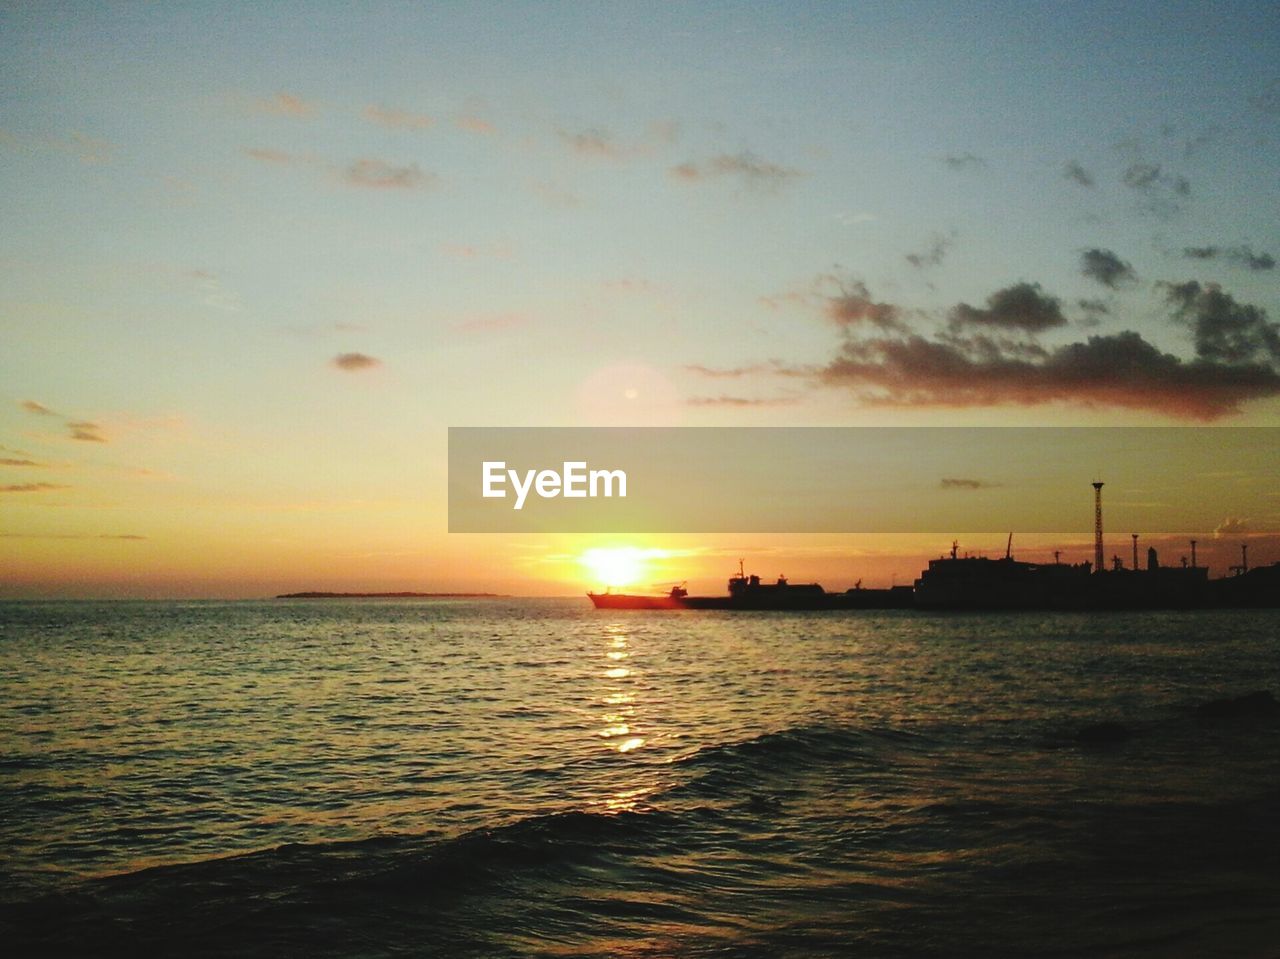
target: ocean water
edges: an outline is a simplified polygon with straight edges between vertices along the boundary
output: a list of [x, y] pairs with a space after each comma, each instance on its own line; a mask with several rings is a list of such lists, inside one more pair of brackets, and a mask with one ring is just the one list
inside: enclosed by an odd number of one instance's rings
[[1257, 691], [1280, 693], [1280, 614], [1269, 610], [1177, 613], [926, 615], [912, 612], [774, 613], [595, 611], [585, 600], [0, 603], [0, 929], [8, 955], [467, 956], [1274, 956], [1280, 954], [1280, 719], [1265, 697], [1228, 707], [1210, 705]]

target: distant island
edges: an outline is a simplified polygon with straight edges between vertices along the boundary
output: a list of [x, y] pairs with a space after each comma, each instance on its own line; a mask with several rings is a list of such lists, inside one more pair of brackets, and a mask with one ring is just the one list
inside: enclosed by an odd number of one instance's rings
[[308, 599], [355, 598], [431, 598], [435, 599], [456, 598], [503, 598], [505, 594], [499, 594], [483, 592], [360, 592], [325, 592], [310, 591], [276, 595], [276, 599], [291, 599], [295, 598]]

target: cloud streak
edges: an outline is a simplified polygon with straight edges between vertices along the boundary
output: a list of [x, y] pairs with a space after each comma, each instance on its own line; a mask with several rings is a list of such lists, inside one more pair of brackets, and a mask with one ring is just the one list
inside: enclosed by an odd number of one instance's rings
[[345, 372], [356, 372], [376, 368], [383, 365], [381, 360], [369, 355], [357, 352], [350, 352], [337, 355], [331, 361], [332, 366]]
[[1221, 259], [1229, 263], [1255, 271], [1269, 271], [1276, 267], [1276, 259], [1268, 253], [1256, 253], [1246, 243], [1232, 247], [1207, 246], [1183, 248], [1183, 256], [1188, 259], [1201, 260], [1210, 260]]
[[12, 484], [0, 486], [0, 493], [34, 493], [67, 489], [72, 488], [66, 485], [43, 482]]
[[791, 180], [803, 176], [802, 172], [761, 158], [750, 152], [745, 151], [737, 154], [719, 154], [701, 163], [689, 161], [671, 168], [669, 172], [675, 178], [688, 184], [723, 178], [734, 178], [752, 188], [776, 189]]
[[416, 164], [398, 166], [379, 159], [367, 158], [354, 161], [344, 172], [344, 181], [350, 185], [363, 188], [378, 189], [418, 189], [431, 184], [436, 178], [434, 174], [423, 173]]

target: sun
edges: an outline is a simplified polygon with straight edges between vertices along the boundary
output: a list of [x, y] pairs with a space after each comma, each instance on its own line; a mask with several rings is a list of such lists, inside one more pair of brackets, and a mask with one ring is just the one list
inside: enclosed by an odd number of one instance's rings
[[631, 547], [588, 548], [579, 558], [579, 563], [588, 570], [594, 580], [603, 585], [611, 587], [631, 586], [644, 578], [648, 569], [648, 561], [661, 555], [661, 551]]

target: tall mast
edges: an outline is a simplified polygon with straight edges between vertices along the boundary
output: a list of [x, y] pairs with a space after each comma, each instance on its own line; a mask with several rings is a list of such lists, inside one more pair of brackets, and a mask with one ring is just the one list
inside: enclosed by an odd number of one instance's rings
[[1101, 491], [1104, 483], [1100, 481], [1092, 482], [1095, 494], [1095, 572], [1102, 573], [1104, 560], [1103, 535], [1102, 504]]

